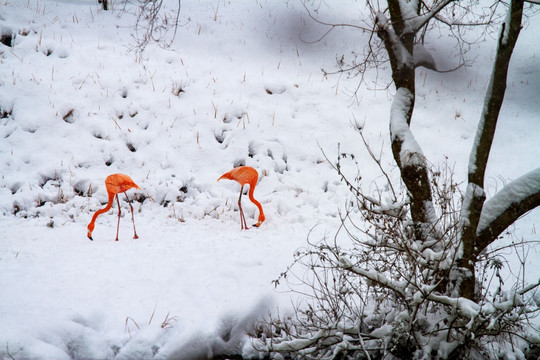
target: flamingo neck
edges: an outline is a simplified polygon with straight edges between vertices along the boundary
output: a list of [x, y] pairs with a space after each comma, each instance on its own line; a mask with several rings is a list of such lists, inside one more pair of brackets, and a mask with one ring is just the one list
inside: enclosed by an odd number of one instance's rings
[[254, 197], [253, 195], [254, 193], [254, 186], [251, 186], [250, 184], [248, 195], [249, 199], [257, 206], [259, 210], [259, 215], [258, 220], [259, 226], [265, 219], [265, 217], [262, 206]]
[[94, 224], [98, 216], [110, 210], [112, 207], [115, 194], [111, 193], [108, 193], [108, 202], [105, 208], [100, 209], [95, 212], [89, 225], [88, 226], [89, 230], [91, 227], [93, 231], [94, 225]]

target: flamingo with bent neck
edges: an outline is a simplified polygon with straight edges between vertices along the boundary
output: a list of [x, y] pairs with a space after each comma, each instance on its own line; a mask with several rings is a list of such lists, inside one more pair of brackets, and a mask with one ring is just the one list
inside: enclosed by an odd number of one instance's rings
[[95, 222], [98, 216], [110, 210], [113, 204], [113, 201], [116, 196], [118, 207], [118, 218], [116, 238], [115, 241], [118, 241], [118, 236], [121, 211], [118, 195], [120, 193], [124, 193], [130, 207], [132, 218], [134, 233], [134, 239], [138, 238], [135, 227], [133, 211], [133, 208], [129, 199], [126, 193], [126, 191], [132, 188], [140, 189], [128, 175], [117, 173], [108, 176], [105, 180], [106, 189], [108, 194], [108, 202], [105, 208], [96, 211], [87, 227], [88, 231], [87, 235], [90, 240], [93, 240], [92, 235], [95, 226]]

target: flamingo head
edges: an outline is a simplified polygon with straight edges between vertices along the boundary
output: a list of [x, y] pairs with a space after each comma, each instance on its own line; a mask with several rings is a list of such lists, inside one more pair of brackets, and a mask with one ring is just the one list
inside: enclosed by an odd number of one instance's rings
[[253, 224], [254, 227], [258, 227], [265, 221], [265, 217], [264, 214], [261, 213], [259, 216], [258, 221], [256, 224]]
[[88, 230], [87, 235], [88, 239], [93, 241], [92, 234], [93, 231], [95, 226], [94, 223], [90, 223], [87, 227]]
[[217, 181], [219, 181], [223, 179], [229, 180], [233, 180], [231, 176], [230, 172], [224, 174], [220, 177], [219, 177]]

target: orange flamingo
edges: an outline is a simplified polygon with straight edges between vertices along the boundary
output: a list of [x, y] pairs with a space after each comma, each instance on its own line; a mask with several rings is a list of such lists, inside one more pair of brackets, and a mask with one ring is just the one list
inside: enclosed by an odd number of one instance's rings
[[140, 189], [128, 175], [117, 173], [109, 176], [105, 179], [105, 183], [108, 196], [108, 202], [106, 207], [95, 212], [90, 223], [87, 225], [88, 231], [87, 235], [90, 240], [93, 240], [92, 235], [95, 226], [95, 222], [98, 216], [110, 210], [113, 204], [114, 197], [116, 196], [118, 207], [118, 220], [116, 237], [115, 241], [118, 241], [118, 236], [121, 211], [118, 195], [120, 193], [124, 193], [129, 204], [131, 212], [134, 232], [134, 239], [138, 238], [136, 233], [133, 212], [133, 208], [129, 199], [126, 193], [126, 191], [132, 188]]
[[258, 175], [257, 171], [253, 168], [248, 166], [241, 166], [235, 168], [228, 172], [222, 175], [218, 180], [225, 179], [234, 180], [238, 182], [241, 186], [240, 195], [238, 200], [238, 204], [240, 213], [241, 229], [248, 229], [244, 214], [241, 205], [241, 201], [243, 190], [244, 185], [249, 184], [249, 191], [248, 195], [250, 200], [258, 207], [259, 211], [259, 215], [257, 224], [252, 225], [258, 228], [265, 220], [265, 218], [262, 206], [253, 196], [254, 190], [258, 180]]

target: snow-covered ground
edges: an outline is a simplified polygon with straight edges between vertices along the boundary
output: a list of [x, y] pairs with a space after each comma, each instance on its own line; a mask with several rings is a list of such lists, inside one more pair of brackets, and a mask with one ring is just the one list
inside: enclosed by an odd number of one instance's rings
[[[393, 90], [372, 91], [389, 81], [388, 70], [366, 74], [366, 84], [352, 97], [359, 80], [336, 75], [324, 76], [320, 69], [335, 70], [336, 59], [363, 49], [369, 35], [353, 28], [337, 28], [319, 40], [329, 29], [311, 20], [301, 3], [290, 1], [212, 1], [182, 2], [179, 30], [170, 49], [150, 45], [142, 55], [132, 50], [136, 7], [116, 4], [114, 11], [101, 11], [94, 0], [6, 0], [0, 9], [0, 33], [14, 36], [11, 46], [0, 45], [0, 174], [0, 357], [21, 359], [106, 358], [144, 359], [156, 356], [187, 359], [220, 348], [220, 333], [241, 324], [243, 318], [263, 315], [279, 306], [283, 311], [290, 307], [292, 294], [274, 290], [272, 283], [291, 261], [294, 250], [304, 245], [310, 229], [313, 240], [336, 232], [339, 211], [348, 197], [347, 189], [324, 159], [323, 151], [333, 160], [339, 151], [354, 152], [367, 185], [377, 174], [350, 122], [355, 119], [364, 123], [365, 135], [376, 151], [382, 149], [385, 165], [392, 166], [388, 135], [388, 116]], [[431, 163], [449, 162], [460, 181], [465, 181], [466, 167], [491, 65], [496, 40], [489, 39], [474, 46], [469, 55], [477, 61], [448, 75], [420, 69], [413, 132]], [[540, 123], [540, 44], [536, 39], [540, 24], [534, 17], [522, 32], [511, 66], [509, 86], [488, 170], [488, 183], [492, 190], [538, 166]], [[116, 208], [98, 218], [91, 243], [86, 237], [86, 227], [93, 213], [107, 202], [104, 177], [117, 172], [128, 174], [142, 189], [127, 193], [140, 201], [134, 203], [138, 240], [133, 240], [128, 206], [124, 200], [119, 242], [115, 242]], [[216, 179], [239, 163], [255, 167], [261, 176], [254, 193], [265, 209], [266, 220], [261, 227], [241, 232], [236, 204], [240, 185]], [[326, 22], [359, 22], [362, 5], [352, 0], [330, 5], [320, 2], [317, 15]], [[459, 62], [445, 36], [426, 44], [441, 67], [451, 68]], [[535, 210], [516, 224], [518, 235], [538, 241], [539, 212]], [[526, 258], [531, 279], [540, 277], [540, 252], [533, 249]], [[258, 212], [245, 196], [244, 209], [252, 224]]]

